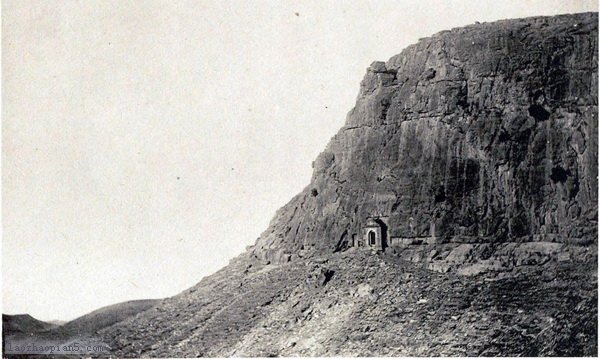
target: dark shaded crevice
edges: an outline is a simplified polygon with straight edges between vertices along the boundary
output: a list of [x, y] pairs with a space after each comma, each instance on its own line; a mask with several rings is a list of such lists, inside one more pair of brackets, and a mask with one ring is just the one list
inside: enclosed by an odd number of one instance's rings
[[570, 170], [566, 170], [560, 166], [558, 166], [552, 168], [552, 172], [550, 176], [550, 179], [555, 183], [565, 183], [567, 180], [570, 175], [571, 177], [571, 172]]
[[528, 111], [529, 115], [536, 119], [539, 122], [548, 120], [550, 116], [550, 112], [547, 111], [543, 106], [536, 104], [529, 106]]
[[348, 232], [347, 230], [344, 230], [333, 251], [335, 253], [340, 251], [344, 249], [349, 247], [348, 244], [347, 238]]
[[440, 186], [435, 194], [434, 203], [440, 203], [445, 201], [446, 199], [446, 195], [444, 186]]

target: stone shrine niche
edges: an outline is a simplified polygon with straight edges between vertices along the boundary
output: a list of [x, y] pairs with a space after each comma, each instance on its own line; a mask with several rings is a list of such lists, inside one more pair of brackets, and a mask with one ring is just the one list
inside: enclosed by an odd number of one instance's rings
[[368, 218], [366, 223], [363, 228], [363, 243], [366, 248], [374, 249], [379, 251], [383, 251], [385, 243], [384, 238], [387, 231], [384, 223], [373, 218]]

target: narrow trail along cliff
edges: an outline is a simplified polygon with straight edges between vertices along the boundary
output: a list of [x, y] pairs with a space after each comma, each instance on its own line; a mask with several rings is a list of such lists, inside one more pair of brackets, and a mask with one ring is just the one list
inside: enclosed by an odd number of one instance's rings
[[357, 100], [344, 125], [314, 162], [311, 183], [279, 211], [256, 243], [229, 265], [192, 288], [141, 313], [94, 333], [118, 356], [296, 356], [319, 355], [595, 355], [597, 351], [597, 283], [598, 33], [596, 12], [483, 23], [445, 31], [417, 42], [385, 62], [372, 62], [361, 84]]

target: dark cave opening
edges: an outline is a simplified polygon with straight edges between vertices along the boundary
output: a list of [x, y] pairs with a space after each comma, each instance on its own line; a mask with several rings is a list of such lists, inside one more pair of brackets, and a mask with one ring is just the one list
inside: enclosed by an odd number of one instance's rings
[[550, 176], [550, 179], [555, 183], [559, 182], [562, 183], [566, 182], [566, 181], [570, 175], [571, 177], [571, 172], [570, 170], [566, 170], [560, 166], [558, 166], [552, 168], [552, 172]]
[[446, 195], [444, 186], [440, 186], [437, 191], [434, 198], [434, 203], [440, 203], [445, 201], [446, 199]]
[[536, 104], [534, 104], [529, 107], [528, 111], [530, 116], [534, 117], [537, 121], [543, 121], [547, 120], [550, 116], [550, 112], [548, 112], [545, 108], [540, 105]]

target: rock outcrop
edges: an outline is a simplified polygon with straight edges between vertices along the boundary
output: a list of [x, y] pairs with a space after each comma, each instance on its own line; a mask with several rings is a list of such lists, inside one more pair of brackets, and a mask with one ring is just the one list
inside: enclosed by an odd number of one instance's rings
[[345, 250], [353, 233], [357, 235], [368, 216], [386, 218], [390, 236], [408, 238], [431, 237], [442, 243], [477, 244], [477, 251], [494, 251], [510, 243], [543, 242], [549, 251], [557, 243], [565, 246], [597, 244], [597, 130], [598, 58], [597, 13], [551, 16], [478, 24], [443, 32], [421, 40], [385, 62], [375, 62], [367, 69], [354, 109], [349, 113], [345, 124], [315, 161], [311, 183], [280, 210], [252, 249], [254, 255], [265, 262], [281, 263], [296, 258]]

